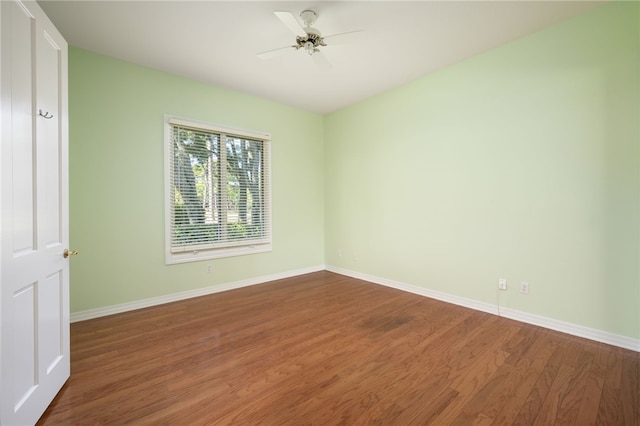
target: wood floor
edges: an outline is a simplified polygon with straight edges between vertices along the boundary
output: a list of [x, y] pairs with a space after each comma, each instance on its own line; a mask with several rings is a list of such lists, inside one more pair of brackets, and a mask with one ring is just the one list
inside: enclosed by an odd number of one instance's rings
[[38, 424], [43, 425], [338, 425], [553, 425], [640, 425], [640, 354], [326, 272], [320, 272], [270, 283], [72, 324], [71, 332], [72, 376]]

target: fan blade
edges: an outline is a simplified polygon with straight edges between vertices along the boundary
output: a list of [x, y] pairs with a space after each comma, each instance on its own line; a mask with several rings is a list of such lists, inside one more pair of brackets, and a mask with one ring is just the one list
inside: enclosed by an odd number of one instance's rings
[[269, 59], [275, 57], [280, 56], [287, 53], [296, 51], [296, 48], [293, 46], [287, 46], [285, 47], [279, 48], [263, 52], [257, 54], [258, 57], [262, 59]]
[[353, 31], [335, 34], [323, 37], [323, 39], [328, 46], [335, 45], [348, 44], [356, 42], [360, 40], [364, 32], [363, 30], [357, 30]]
[[297, 36], [304, 37], [308, 36], [306, 32], [292, 13], [288, 12], [277, 11], [273, 13], [283, 22], [283, 24], [288, 28]]
[[319, 69], [323, 71], [327, 71], [331, 69], [332, 67], [331, 63], [328, 60], [325, 55], [321, 52], [317, 52], [313, 53], [312, 58], [315, 64], [318, 68]]

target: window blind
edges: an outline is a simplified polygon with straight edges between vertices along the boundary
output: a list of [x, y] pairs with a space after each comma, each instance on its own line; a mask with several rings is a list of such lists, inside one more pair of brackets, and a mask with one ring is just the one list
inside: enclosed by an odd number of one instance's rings
[[250, 138], [239, 132], [216, 131], [214, 127], [186, 123], [182, 121], [169, 121], [169, 218], [170, 253], [195, 252], [227, 248], [271, 244], [271, 232], [269, 172], [269, 139]]

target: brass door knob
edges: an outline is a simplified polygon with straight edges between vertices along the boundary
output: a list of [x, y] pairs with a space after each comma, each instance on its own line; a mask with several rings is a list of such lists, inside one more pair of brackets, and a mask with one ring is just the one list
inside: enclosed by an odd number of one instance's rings
[[65, 249], [63, 255], [64, 258], [68, 258], [70, 256], [77, 255], [80, 253], [77, 251], [70, 251], [67, 249]]

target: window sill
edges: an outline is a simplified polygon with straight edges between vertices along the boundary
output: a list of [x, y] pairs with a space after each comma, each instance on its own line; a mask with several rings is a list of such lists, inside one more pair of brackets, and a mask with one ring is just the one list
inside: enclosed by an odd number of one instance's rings
[[165, 262], [167, 265], [215, 259], [254, 254], [268, 252], [272, 251], [272, 243], [265, 243], [263, 244], [257, 244], [249, 246], [227, 247], [223, 248], [199, 250], [194, 250], [182, 252], [166, 252], [165, 257]]

